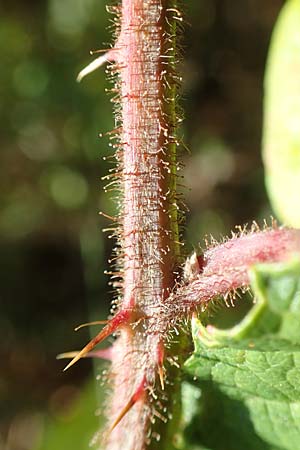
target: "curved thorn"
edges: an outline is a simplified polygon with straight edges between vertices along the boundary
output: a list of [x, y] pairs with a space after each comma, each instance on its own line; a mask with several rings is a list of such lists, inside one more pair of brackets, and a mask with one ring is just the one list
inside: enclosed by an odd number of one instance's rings
[[56, 358], [57, 360], [69, 358], [73, 358], [80, 352], [76, 351], [69, 351], [71, 352], [67, 352], [61, 353], [57, 355], [56, 354]]
[[79, 82], [87, 75], [91, 73], [97, 69], [105, 63], [111, 61], [110, 57], [109, 56], [109, 52], [108, 52], [103, 55], [100, 56], [95, 59], [83, 69], [80, 71], [77, 77], [77, 82]]
[[145, 376], [144, 376], [141, 383], [140, 384], [133, 395], [131, 397], [127, 404], [125, 406], [115, 420], [112, 425], [108, 432], [108, 436], [115, 428], [117, 426], [127, 413], [142, 396], [144, 395], [145, 391]]
[[74, 328], [74, 331], [77, 331], [82, 328], [85, 327], [92, 325], [99, 325], [97, 324], [101, 325], [109, 323], [108, 322], [108, 320], [102, 320], [100, 321], [95, 321], [84, 323]]
[[[110, 347], [90, 352], [84, 355], [83, 357], [99, 358], [108, 360], [112, 360], [112, 348], [110, 345]], [[80, 351], [72, 351], [68, 352], [65, 352], [57, 355], [56, 358], [57, 360], [63, 359], [72, 358], [71, 359], [76, 357]]]
[[132, 407], [135, 403], [135, 402], [132, 397], [127, 404], [122, 410], [114, 422], [109, 431], [109, 435], [111, 433], [120, 422], [127, 413]]
[[112, 318], [102, 330], [102, 331], [95, 336], [69, 363], [63, 370], [64, 372], [73, 365], [80, 359], [92, 350], [95, 346], [113, 333], [123, 325], [128, 323], [130, 317], [131, 311], [129, 310], [121, 310]]

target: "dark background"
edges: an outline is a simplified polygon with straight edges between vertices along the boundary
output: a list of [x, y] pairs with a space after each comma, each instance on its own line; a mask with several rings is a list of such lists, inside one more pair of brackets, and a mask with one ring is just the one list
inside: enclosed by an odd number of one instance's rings
[[[110, 164], [101, 158], [113, 154], [106, 137], [99, 139], [98, 134], [113, 129], [112, 107], [109, 94], [104, 91], [110, 88], [104, 69], [99, 69], [80, 84], [75, 82], [78, 71], [90, 61], [89, 49], [106, 48], [111, 39], [110, 27], [112, 17], [106, 12], [104, 0], [77, 0], [19, 1], [13, 0], [0, 5], [0, 125], [1, 129], [0, 224], [0, 352], [1, 360], [0, 383], [0, 449], [11, 450], [84, 449], [96, 428], [94, 388], [88, 380], [94, 380], [91, 363], [86, 359], [66, 373], [62, 373], [63, 363], [54, 359], [59, 352], [80, 348], [89, 338], [88, 328], [74, 334], [73, 328], [81, 322], [107, 317], [111, 295], [104, 274], [113, 243], [100, 230], [110, 225], [108, 220], [98, 215], [99, 209], [113, 215], [115, 206], [111, 200], [112, 194], [104, 194], [102, 176], [107, 174]], [[183, 71], [182, 103], [185, 113], [185, 120], [181, 131], [190, 153], [183, 151], [185, 186], [184, 193], [188, 209], [185, 233], [190, 251], [207, 233], [218, 237], [228, 234], [235, 225], [270, 216], [270, 211], [263, 183], [263, 171], [260, 153], [262, 120], [263, 76], [271, 30], [283, 1], [277, 0], [189, 0], [186, 4], [186, 24], [183, 42]]]

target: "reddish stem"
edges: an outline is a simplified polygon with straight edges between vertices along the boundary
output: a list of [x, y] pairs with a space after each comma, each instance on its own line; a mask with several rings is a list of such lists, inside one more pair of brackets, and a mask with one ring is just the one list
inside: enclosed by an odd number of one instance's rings
[[300, 229], [276, 228], [242, 235], [234, 237], [221, 244], [213, 246], [204, 253], [201, 259], [201, 266], [197, 265], [198, 261], [194, 257], [190, 257], [198, 269], [198, 275], [196, 270], [192, 271], [192, 277], [187, 284], [179, 288], [175, 293], [171, 295], [167, 302], [168, 307], [165, 308], [168, 323], [172, 323], [172, 316], [174, 322], [187, 317], [200, 306], [204, 306], [213, 299], [219, 296], [230, 296], [233, 301], [236, 289], [247, 289], [249, 285], [249, 268], [255, 264], [264, 263], [272, 263], [285, 261], [295, 255], [299, 258], [300, 250]]
[[[177, 385], [174, 376], [166, 376], [165, 360], [173, 361], [168, 354], [168, 338], [179, 320], [186, 318], [199, 306], [207, 303], [216, 296], [248, 286], [248, 268], [255, 263], [269, 261], [280, 261], [286, 258], [292, 250], [300, 250], [298, 230], [270, 230], [233, 239], [206, 252], [203, 257], [194, 257], [188, 261], [186, 268], [190, 274], [188, 282], [172, 294], [179, 254], [177, 204], [176, 199], [176, 119], [175, 106], [177, 78], [175, 69], [176, 24], [182, 20], [174, 0], [122, 0], [120, 19], [120, 31], [115, 47], [81, 73], [80, 79], [104, 61], [116, 61], [112, 68], [118, 75], [119, 102], [117, 112], [117, 129], [120, 133], [116, 156], [118, 163], [117, 172], [122, 193], [119, 219], [120, 223], [118, 247], [118, 271], [113, 277], [122, 276], [117, 313], [104, 328], [71, 362], [68, 367], [91, 351], [95, 345], [117, 330], [119, 335], [108, 355], [112, 358], [111, 375], [111, 394], [107, 410], [107, 431], [104, 442], [105, 450], [145, 450], [151, 440], [151, 427], [157, 417], [165, 421], [166, 414], [171, 415], [176, 409], [170, 401], [167, 414], [165, 406], [165, 387], [169, 397], [176, 394]], [[167, 435], [165, 449], [172, 450], [173, 444]], [[160, 438], [159, 427], [155, 426], [153, 437]], [[173, 385], [165, 383], [171, 379]], [[156, 396], [154, 389], [161, 394]]]
[[173, 2], [166, 0], [122, 0], [121, 29], [117, 44], [116, 68], [119, 74], [120, 99], [121, 147], [117, 154], [122, 192], [120, 243], [120, 255], [119, 262], [124, 272], [119, 311], [130, 309], [138, 320], [123, 327], [115, 344], [111, 372], [112, 391], [108, 413], [108, 428], [113, 428], [106, 440], [106, 448], [110, 450], [143, 450], [150, 440], [150, 422], [162, 412], [155, 411], [161, 404], [154, 406], [153, 390], [158, 377], [163, 388], [163, 337], [155, 328], [154, 312], [160, 310], [174, 285], [174, 269], [178, 263], [177, 207], [175, 197], [176, 173], [174, 128], [176, 124], [174, 80], [170, 71], [171, 64], [165, 65], [166, 58], [174, 59], [174, 15], [178, 13], [168, 9]]

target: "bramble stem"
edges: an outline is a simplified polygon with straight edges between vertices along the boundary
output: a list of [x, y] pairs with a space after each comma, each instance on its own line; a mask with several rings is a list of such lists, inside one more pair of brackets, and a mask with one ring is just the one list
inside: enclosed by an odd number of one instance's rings
[[[112, 377], [112, 392], [108, 410], [109, 427], [116, 425], [106, 440], [106, 450], [143, 450], [150, 441], [150, 422], [157, 416], [166, 416], [165, 412], [159, 411], [165, 401], [155, 402], [153, 391], [158, 379], [164, 389], [164, 343], [155, 322], [155, 311], [159, 311], [174, 285], [175, 277], [174, 272], [178, 265], [179, 247], [176, 193], [176, 115], [175, 106], [177, 81], [175, 71], [176, 22], [180, 16], [172, 0], [123, 0], [121, 11], [121, 30], [118, 38], [115, 69], [119, 75], [118, 85], [120, 93], [120, 111], [116, 121], [122, 128], [120, 139], [121, 146], [116, 154], [122, 194], [120, 218], [119, 263], [123, 270], [123, 285], [120, 294], [119, 310], [131, 310], [132, 321], [123, 325], [115, 345], [111, 371]], [[159, 438], [158, 432], [154, 431], [153, 436]]]

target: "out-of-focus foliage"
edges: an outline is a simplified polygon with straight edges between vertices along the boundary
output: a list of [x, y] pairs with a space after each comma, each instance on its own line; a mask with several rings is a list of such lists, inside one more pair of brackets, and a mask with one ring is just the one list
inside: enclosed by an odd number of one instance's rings
[[282, 221], [291, 226], [300, 227], [300, 210], [299, 206], [300, 178], [300, 26], [300, 2], [296, 0], [288, 0], [281, 13], [274, 30], [267, 67], [265, 83], [264, 120], [264, 156], [266, 168], [266, 184], [274, 209]]
[[[0, 119], [1, 135], [0, 194], [0, 244], [1, 248], [0, 295], [1, 363], [0, 384], [0, 446], [9, 450], [32, 450], [34, 435], [39, 442], [45, 442], [45, 423], [49, 414], [55, 423], [67, 396], [70, 402], [91, 370], [87, 359], [65, 374], [61, 373], [62, 363], [54, 360], [57, 353], [82, 347], [89, 337], [87, 328], [76, 334], [72, 332], [73, 326], [91, 319], [101, 319], [107, 315], [112, 295], [103, 272], [113, 244], [100, 229], [111, 225], [109, 221], [97, 214], [100, 209], [112, 215], [116, 206], [111, 193], [103, 194], [101, 178], [111, 167], [110, 160], [104, 163], [101, 157], [113, 154], [107, 138], [98, 139], [98, 133], [113, 129], [112, 105], [105, 90], [111, 86], [103, 69], [91, 75], [79, 85], [75, 81], [78, 71], [91, 60], [89, 49], [106, 48], [111, 40], [111, 17], [105, 10], [106, 0], [62, 0], [30, 1], [12, 0], [0, 4]], [[191, 152], [182, 151], [185, 178], [183, 191], [188, 209], [185, 233], [191, 245], [196, 245], [207, 232], [219, 237], [220, 233], [228, 233], [232, 226], [269, 215], [264, 189], [260, 153], [262, 81], [269, 37], [278, 11], [284, 0], [245, 0], [237, 2], [230, 0], [188, 0], [186, 4], [187, 25], [184, 38], [183, 89], [182, 93], [186, 119], [183, 126], [184, 141]]]
[[[102, 157], [111, 154], [107, 138], [99, 139], [98, 134], [113, 129], [112, 107], [105, 89], [111, 87], [103, 70], [90, 76], [88, 83], [76, 84], [76, 76], [81, 67], [90, 61], [89, 50], [110, 40], [109, 17], [102, 2], [91, 0], [58, 1], [50, 0], [45, 2], [29, 2], [13, 1], [0, 8], [0, 55], [1, 59], [0, 88], [1, 155], [0, 176], [0, 243], [1, 247], [0, 296], [0, 326], [2, 338], [0, 346], [1, 363], [0, 386], [0, 447], [9, 450], [32, 449], [36, 435], [42, 442], [46, 411], [51, 415], [53, 423], [58, 420], [65, 402], [71, 403], [90, 367], [87, 361], [69, 373], [62, 375], [63, 363], [55, 361], [56, 354], [81, 347], [89, 337], [87, 329], [73, 334], [73, 327], [92, 318], [94, 310], [98, 319], [108, 314], [107, 280], [103, 275], [105, 257], [111, 252], [100, 229], [108, 225], [108, 221], [98, 216], [99, 208], [111, 214], [115, 206], [103, 192], [100, 177], [107, 173], [109, 165], [103, 163]], [[93, 424], [93, 409], [91, 405], [90, 419]]]
[[228, 0], [194, 0], [186, 2], [188, 24], [183, 51], [185, 60], [183, 71], [184, 86], [183, 103], [185, 114], [184, 131], [185, 141], [192, 154], [183, 156], [186, 165], [184, 184], [191, 190], [184, 193], [190, 212], [188, 216], [187, 240], [195, 246], [206, 232], [216, 237], [229, 232], [235, 225], [251, 221], [254, 217], [259, 218], [268, 217], [271, 213], [265, 197], [260, 151], [262, 115], [261, 111], [263, 94], [263, 73], [270, 36], [278, 11], [285, 1], [281, 0], [270, 1], [246, 0], [235, 2]]
[[[103, 400], [101, 395], [98, 399], [95, 393], [95, 386], [93, 380], [79, 390], [62, 388], [57, 394], [56, 403], [60, 410], [54, 417], [48, 418], [43, 423], [43, 431], [38, 438], [34, 447], [32, 450], [51, 450], [63, 448], [81, 450], [87, 450], [91, 444], [99, 442], [100, 437], [95, 432], [99, 427], [101, 422], [95, 413]], [[60, 406], [65, 402], [64, 409]]]

